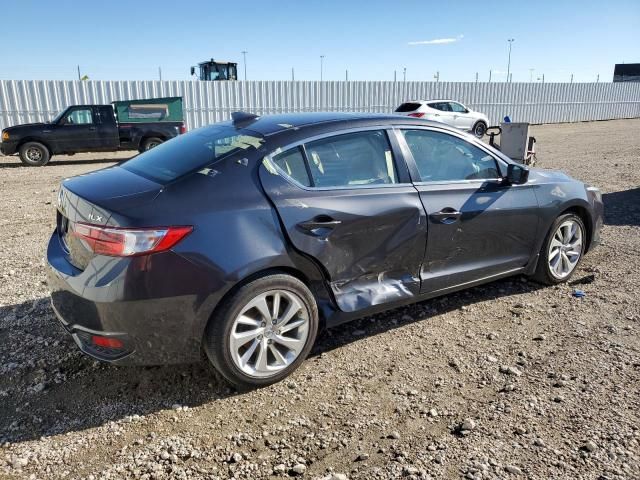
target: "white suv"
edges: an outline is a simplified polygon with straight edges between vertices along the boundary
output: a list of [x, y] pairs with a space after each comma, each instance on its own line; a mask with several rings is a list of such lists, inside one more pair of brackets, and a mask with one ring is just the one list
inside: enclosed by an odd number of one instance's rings
[[426, 101], [419, 100], [402, 103], [394, 112], [401, 115], [416, 117], [434, 121], [438, 121], [463, 130], [472, 132], [476, 137], [481, 138], [484, 136], [488, 125], [488, 117], [482, 113], [473, 111], [466, 107], [461, 103], [450, 100], [432, 100]]

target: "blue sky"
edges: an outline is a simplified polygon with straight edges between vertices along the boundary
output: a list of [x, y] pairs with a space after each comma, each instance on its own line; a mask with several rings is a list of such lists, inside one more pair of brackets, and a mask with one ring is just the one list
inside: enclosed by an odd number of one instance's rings
[[546, 82], [569, 81], [571, 73], [578, 82], [594, 81], [599, 73], [601, 81], [611, 81], [615, 62], [640, 63], [640, 0], [587, 1], [473, 1], [461, 0], [275, 1], [147, 0], [71, 1], [5, 0], [0, 10], [3, 20], [0, 29], [0, 79], [76, 79], [76, 64], [80, 64], [83, 73], [96, 80], [157, 79], [160, 65], [164, 79], [189, 79], [189, 66], [209, 58], [237, 61], [242, 77], [242, 53], [246, 49], [249, 80], [290, 79], [292, 66], [297, 80], [318, 80], [320, 75], [320, 55], [324, 55], [324, 79], [343, 80], [347, 69], [351, 80], [392, 80], [395, 69], [400, 80], [405, 66], [408, 80], [431, 80], [437, 71], [442, 81], [473, 81], [478, 71], [480, 80], [487, 80], [491, 69], [494, 81], [506, 79], [508, 38], [514, 38], [511, 67], [514, 82], [536, 79], [544, 73]]

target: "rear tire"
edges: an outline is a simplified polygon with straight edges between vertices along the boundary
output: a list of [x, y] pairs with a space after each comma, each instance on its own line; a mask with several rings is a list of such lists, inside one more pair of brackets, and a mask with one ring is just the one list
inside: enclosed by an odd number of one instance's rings
[[144, 140], [141, 145], [140, 152], [148, 151], [149, 150], [157, 146], [162, 143], [163, 143], [164, 140], [160, 138], [156, 137], [151, 137]]
[[19, 151], [19, 156], [23, 164], [30, 166], [44, 166], [49, 162], [51, 155], [47, 147], [39, 142], [28, 142], [20, 146]]
[[256, 388], [276, 383], [288, 376], [303, 362], [314, 344], [318, 328], [318, 310], [314, 297], [305, 284], [296, 278], [285, 274], [269, 274], [254, 280], [241, 287], [221, 304], [210, 320], [205, 333], [204, 348], [208, 358], [218, 372], [229, 382], [240, 389]]
[[544, 242], [539, 255], [538, 262], [533, 278], [537, 282], [547, 285], [554, 285], [568, 281], [575, 272], [584, 254], [587, 237], [587, 231], [581, 218], [577, 214], [570, 213], [559, 216], [553, 223]]
[[485, 134], [487, 129], [487, 124], [483, 121], [477, 121], [472, 130], [473, 135], [478, 138], [482, 138]]

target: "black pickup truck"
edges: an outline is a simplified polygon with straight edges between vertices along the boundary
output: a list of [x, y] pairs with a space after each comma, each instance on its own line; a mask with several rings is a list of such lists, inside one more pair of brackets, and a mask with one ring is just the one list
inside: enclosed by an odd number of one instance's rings
[[61, 112], [48, 123], [38, 123], [18, 125], [2, 130], [0, 152], [5, 155], [19, 154], [20, 158], [24, 164], [32, 166], [44, 166], [54, 154], [74, 154], [80, 152], [103, 152], [123, 150], [133, 150], [144, 151], [185, 132], [185, 126], [182, 120], [182, 99], [178, 97], [171, 98], [115, 102], [111, 105], [74, 105]]

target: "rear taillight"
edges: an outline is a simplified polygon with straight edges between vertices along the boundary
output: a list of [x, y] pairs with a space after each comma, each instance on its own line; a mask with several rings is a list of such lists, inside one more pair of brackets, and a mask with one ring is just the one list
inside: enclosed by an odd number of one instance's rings
[[91, 338], [92, 343], [97, 346], [108, 348], [117, 349], [122, 349], [124, 345], [122, 341], [116, 338], [107, 337], [95, 335], [94, 334]]
[[186, 133], [186, 126], [183, 124], [181, 124], [179, 128], [179, 133], [182, 134]]
[[421, 118], [426, 114], [422, 112], [414, 112], [416, 113], [411, 113], [407, 115], [411, 117]]
[[74, 223], [69, 225], [69, 234], [78, 238], [92, 251], [96, 254], [111, 256], [131, 256], [155, 253], [168, 250], [174, 246], [192, 231], [194, 227], [188, 226], [160, 227], [133, 229], [112, 227], [105, 227], [82, 223]]

